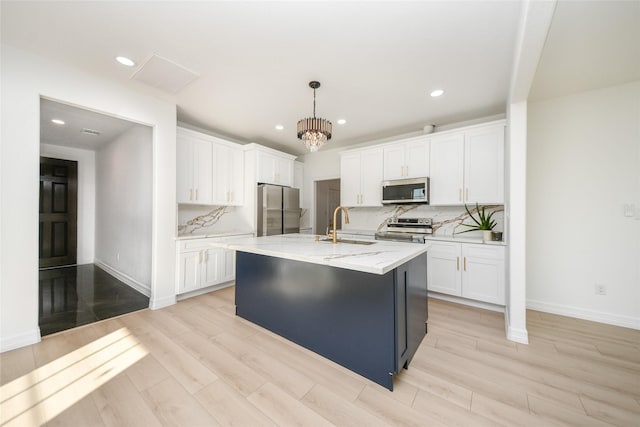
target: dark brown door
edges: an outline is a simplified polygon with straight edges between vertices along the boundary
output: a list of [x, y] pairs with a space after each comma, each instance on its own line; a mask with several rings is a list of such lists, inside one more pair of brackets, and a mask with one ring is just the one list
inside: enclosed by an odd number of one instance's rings
[[39, 227], [39, 268], [76, 264], [77, 238], [77, 162], [65, 160], [40, 157], [40, 204]]

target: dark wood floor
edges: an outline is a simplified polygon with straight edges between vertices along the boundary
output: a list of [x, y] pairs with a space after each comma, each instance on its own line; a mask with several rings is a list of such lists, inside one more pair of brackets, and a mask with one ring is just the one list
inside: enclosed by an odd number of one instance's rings
[[149, 298], [114, 277], [94, 264], [81, 265], [43, 270], [39, 271], [39, 325], [42, 336], [117, 316], [149, 307]]

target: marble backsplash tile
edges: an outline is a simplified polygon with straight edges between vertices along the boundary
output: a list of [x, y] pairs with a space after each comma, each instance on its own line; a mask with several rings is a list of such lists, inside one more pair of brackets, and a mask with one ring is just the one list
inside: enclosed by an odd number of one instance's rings
[[221, 234], [240, 231], [246, 231], [251, 232], [251, 226], [247, 224], [239, 213], [238, 208], [227, 206], [200, 206], [180, 205], [178, 209], [178, 221], [177, 230], [179, 236], [186, 235], [217, 234]]
[[[350, 223], [341, 225], [344, 231], [357, 230], [384, 231], [387, 219], [394, 216], [399, 217], [427, 217], [433, 219], [433, 234], [437, 236], [450, 236], [469, 229], [461, 224], [473, 224], [464, 208], [459, 206], [451, 207], [435, 207], [424, 205], [390, 205], [377, 208], [352, 207], [348, 208]], [[504, 205], [492, 205], [487, 207], [487, 212], [495, 211], [493, 218], [496, 222], [495, 231], [504, 231]], [[475, 216], [477, 212], [475, 206], [469, 206], [471, 213]], [[475, 232], [462, 234], [471, 237]]]
[[[180, 205], [178, 209], [178, 220], [177, 231], [179, 236], [187, 235], [220, 234], [235, 232], [253, 232], [252, 226], [246, 223], [246, 219], [239, 213], [242, 207], [222, 206], [202, 206]], [[311, 227], [309, 217], [308, 209], [302, 208], [300, 214], [300, 228]]]

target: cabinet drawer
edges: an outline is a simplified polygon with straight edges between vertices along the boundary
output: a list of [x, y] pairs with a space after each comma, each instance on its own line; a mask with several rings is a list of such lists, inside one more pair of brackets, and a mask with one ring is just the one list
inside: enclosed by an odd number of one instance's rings
[[484, 244], [465, 244], [463, 247], [464, 255], [468, 257], [479, 258], [491, 259], [496, 260], [504, 260], [504, 246], [492, 246]]

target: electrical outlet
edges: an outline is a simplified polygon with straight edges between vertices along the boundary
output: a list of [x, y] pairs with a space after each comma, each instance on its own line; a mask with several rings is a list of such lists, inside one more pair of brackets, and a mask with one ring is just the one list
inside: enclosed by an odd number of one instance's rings
[[595, 294], [598, 295], [606, 295], [606, 286], [602, 284], [596, 284], [595, 287]]

